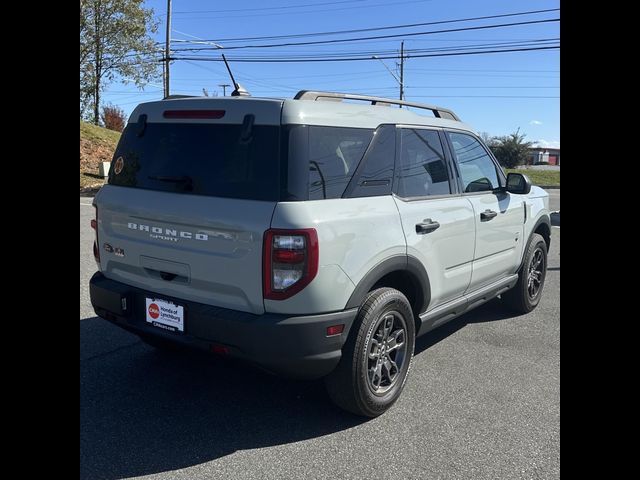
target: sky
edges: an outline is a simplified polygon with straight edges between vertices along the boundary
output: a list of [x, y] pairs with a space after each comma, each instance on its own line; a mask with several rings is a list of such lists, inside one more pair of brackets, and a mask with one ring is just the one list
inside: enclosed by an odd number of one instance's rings
[[[380, 28], [411, 24], [455, 20], [559, 8], [559, 0], [322, 0], [217, 2], [202, 0], [172, 0], [172, 57], [179, 57], [170, 64], [170, 94], [203, 95], [203, 88], [211, 95], [223, 95], [221, 84], [231, 84], [220, 54], [225, 53], [235, 77], [253, 96], [291, 98], [300, 90], [319, 90], [365, 94], [399, 98], [399, 82], [389, 71], [399, 77], [399, 44], [404, 40], [405, 59], [404, 64], [405, 99], [449, 108], [477, 131], [500, 137], [518, 130], [540, 146], [559, 147], [560, 139], [560, 50], [555, 48], [486, 54], [441, 56], [446, 53], [559, 46], [560, 11], [400, 28]], [[111, 83], [103, 94], [104, 102], [118, 105], [129, 115], [138, 103], [163, 98], [162, 81], [161, 77], [140, 89], [131, 83]], [[145, 6], [152, 9], [160, 22], [154, 39], [165, 44], [167, 0], [146, 0]], [[362, 29], [376, 30], [325, 35], [250, 40], [245, 38], [320, 33]], [[300, 57], [304, 59], [361, 57], [365, 60], [307, 62], [272, 62]], [[513, 23], [541, 21], [553, 21], [470, 30], [423, 34], [428, 32]], [[320, 42], [329, 40], [333, 43], [246, 48], [250, 45]], [[344, 42], [335, 40], [390, 35], [394, 37]], [[242, 58], [272, 60], [268, 62], [240, 62]]]

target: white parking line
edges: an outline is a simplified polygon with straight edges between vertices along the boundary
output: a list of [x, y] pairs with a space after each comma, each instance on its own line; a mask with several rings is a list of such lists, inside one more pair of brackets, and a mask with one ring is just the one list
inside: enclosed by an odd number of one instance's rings
[[88, 203], [90, 204], [80, 202], [80, 205], [88, 206], [92, 206], [92, 204]]

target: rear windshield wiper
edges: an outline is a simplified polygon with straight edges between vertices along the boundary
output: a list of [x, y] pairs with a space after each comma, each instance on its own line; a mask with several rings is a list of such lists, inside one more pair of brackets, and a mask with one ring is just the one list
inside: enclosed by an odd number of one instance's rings
[[148, 176], [149, 179], [156, 180], [164, 182], [179, 183], [193, 183], [193, 181], [191, 177], [187, 176]]
[[187, 192], [193, 191], [193, 181], [191, 177], [187, 176], [148, 176], [149, 179], [165, 182], [173, 183], [178, 184], [182, 184], [182, 189]]

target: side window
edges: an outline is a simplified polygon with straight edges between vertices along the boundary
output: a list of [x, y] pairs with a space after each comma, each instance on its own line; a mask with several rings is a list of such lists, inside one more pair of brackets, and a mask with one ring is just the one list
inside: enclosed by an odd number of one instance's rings
[[372, 130], [351, 128], [335, 127], [309, 126], [309, 200], [336, 198], [340, 198], [354, 173], [372, 137]]
[[385, 195], [391, 194], [392, 181], [395, 155], [395, 141], [396, 129], [394, 125], [382, 125], [375, 131], [372, 141], [361, 162], [362, 166], [359, 168], [353, 189], [349, 195], [351, 197], [365, 197]]
[[416, 197], [451, 194], [451, 191], [443, 148], [438, 133], [432, 130], [416, 129], [401, 129], [401, 145], [398, 176], [398, 195], [402, 197]]
[[449, 138], [453, 147], [453, 154], [458, 166], [463, 186], [463, 191], [467, 192], [490, 191], [500, 186], [496, 167], [493, 161], [479, 141], [470, 135], [451, 132], [446, 132]]

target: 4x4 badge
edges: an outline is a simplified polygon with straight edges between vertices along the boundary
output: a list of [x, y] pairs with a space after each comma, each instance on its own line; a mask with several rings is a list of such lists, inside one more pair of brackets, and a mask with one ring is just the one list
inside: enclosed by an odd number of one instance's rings
[[122, 156], [119, 156], [115, 162], [114, 169], [114, 173], [117, 175], [121, 173], [123, 169], [124, 164], [124, 160]]

